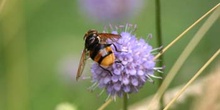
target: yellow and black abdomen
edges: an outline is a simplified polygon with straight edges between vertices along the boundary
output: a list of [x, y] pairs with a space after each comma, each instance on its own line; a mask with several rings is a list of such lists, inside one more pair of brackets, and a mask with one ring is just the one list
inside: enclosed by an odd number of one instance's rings
[[110, 48], [110, 44], [99, 44], [97, 47], [92, 50], [90, 50], [90, 56], [92, 59], [103, 67], [107, 67], [112, 65], [114, 63], [115, 59], [115, 57], [111, 47]]

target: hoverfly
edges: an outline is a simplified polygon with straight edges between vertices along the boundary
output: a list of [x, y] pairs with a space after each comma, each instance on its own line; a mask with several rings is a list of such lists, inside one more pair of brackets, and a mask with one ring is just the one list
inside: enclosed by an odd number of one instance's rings
[[[111, 46], [112, 44], [108, 44], [107, 45], [106, 40], [109, 39], [113, 41], [119, 39], [121, 36], [117, 34], [105, 33], [98, 33], [98, 31], [96, 30], [89, 30], [84, 36], [85, 44], [84, 48], [82, 52], [81, 58], [79, 63], [78, 72], [77, 70], [76, 81], [80, 77], [84, 69], [85, 64], [87, 59], [88, 59], [88, 56], [94, 61], [98, 63], [99, 64], [101, 68], [105, 69], [107, 67], [111, 66], [115, 61], [115, 56], [112, 50]], [[116, 46], [113, 44], [115, 48], [117, 52], [117, 50]]]

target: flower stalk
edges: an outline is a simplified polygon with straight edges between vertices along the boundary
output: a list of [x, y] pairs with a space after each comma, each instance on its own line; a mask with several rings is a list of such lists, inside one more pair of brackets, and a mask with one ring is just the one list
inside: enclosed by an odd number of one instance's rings
[[124, 93], [123, 96], [123, 110], [127, 110], [128, 106], [128, 102], [127, 93]]
[[[156, 4], [155, 8], [156, 14], [155, 13], [156, 17], [155, 15], [156, 23], [155, 21], [156, 25], [156, 32], [157, 42], [157, 46], [159, 47], [163, 45], [162, 36], [161, 20], [161, 9], [160, 0], [155, 0], [155, 6]], [[164, 62], [163, 55], [161, 55], [160, 58], [160, 62], [158, 62], [158, 66], [161, 67], [163, 66]], [[160, 109], [162, 109], [164, 104], [163, 103], [163, 97], [161, 97], [160, 102]], [[162, 80], [158, 79], [158, 88], [161, 86], [162, 82]], [[159, 74], [160, 77], [163, 77], [163, 74]]]

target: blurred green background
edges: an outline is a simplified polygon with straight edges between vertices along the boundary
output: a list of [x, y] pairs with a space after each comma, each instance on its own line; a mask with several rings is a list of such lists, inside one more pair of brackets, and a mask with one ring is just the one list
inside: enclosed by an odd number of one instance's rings
[[[0, 7], [0, 110], [54, 110], [59, 104], [67, 102], [75, 106], [80, 110], [92, 110], [96, 109], [102, 105], [107, 96], [105, 93], [98, 98], [97, 95], [101, 89], [96, 89], [92, 94], [86, 90], [92, 84], [89, 79], [76, 82], [75, 79], [76, 70], [78, 67], [78, 63], [84, 44], [83, 37], [85, 32], [89, 29], [95, 29], [102, 31], [105, 24], [91, 21], [86, 14], [82, 14], [79, 3], [75, 0], [64, 0], [62, 1], [56, 0], [0, 0]], [[161, 8], [163, 45], [165, 46], [184, 30], [205, 13], [219, 2], [219, 0], [186, 0], [182, 1], [178, 0], [161, 1]], [[187, 81], [208, 59], [220, 46], [220, 18], [205, 35], [205, 36], [190, 56], [172, 83], [170, 87], [174, 87]], [[144, 2], [143, 8], [138, 15], [119, 24], [128, 23], [137, 24], [138, 27], [136, 33], [137, 37], [146, 37], [150, 32], [155, 36], [155, 7], [154, 0], [149, 0]], [[165, 53], [165, 64], [166, 68], [164, 74], [165, 75], [195, 33], [204, 21], [204, 20], [194, 28], [182, 39]], [[157, 82], [154, 84], [147, 83], [139, 93], [130, 95], [129, 104], [132, 104], [141, 100], [156, 92]], [[122, 100], [118, 98], [116, 102], [111, 103], [106, 109], [113, 110], [121, 108], [122, 104]], [[209, 72], [217, 63], [215, 60], [205, 71], [203, 75]], [[156, 44], [156, 36], [149, 41], [155, 48]], [[84, 75], [89, 77], [89, 65], [93, 61], [88, 61], [88, 68]], [[186, 104], [178, 107], [189, 108], [190, 104]]]

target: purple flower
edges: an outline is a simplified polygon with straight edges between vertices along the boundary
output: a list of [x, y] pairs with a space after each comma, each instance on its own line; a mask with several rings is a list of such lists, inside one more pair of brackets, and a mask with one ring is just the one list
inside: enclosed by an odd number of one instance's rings
[[139, 13], [141, 9], [143, 4], [143, 0], [79, 0], [80, 7], [81, 9], [85, 14], [89, 20], [93, 20], [96, 22], [100, 22], [104, 23], [109, 22], [107, 23], [114, 22], [118, 22], [126, 20], [131, 18], [132, 17], [133, 17]]
[[[120, 26], [114, 31], [112, 31], [112, 33], [121, 35], [121, 38], [116, 41], [114, 41], [108, 40], [107, 43], [114, 44], [119, 51], [116, 51], [115, 47], [112, 44], [112, 48], [117, 61], [121, 61], [120, 62], [116, 62], [105, 70], [105, 69], [101, 68], [98, 63], [94, 63], [91, 68], [92, 76], [92, 82], [100, 88], [102, 88], [106, 90], [110, 97], [111, 96], [115, 97], [117, 96], [121, 97], [124, 93], [133, 93], [138, 92], [139, 89], [143, 87], [147, 80], [151, 82], [154, 81], [150, 78], [153, 77], [157, 77], [155, 76], [154, 75], [154, 71], [162, 69], [163, 68], [155, 67], [156, 63], [155, 63], [153, 54], [152, 53], [153, 49], [151, 45], [150, 45], [143, 39], [137, 39], [135, 35], [132, 34], [136, 27], [129, 24], [125, 25], [127, 26]], [[121, 32], [117, 32], [117, 30], [122, 30]], [[113, 74], [111, 75], [110, 73], [109, 75], [109, 71]]]

